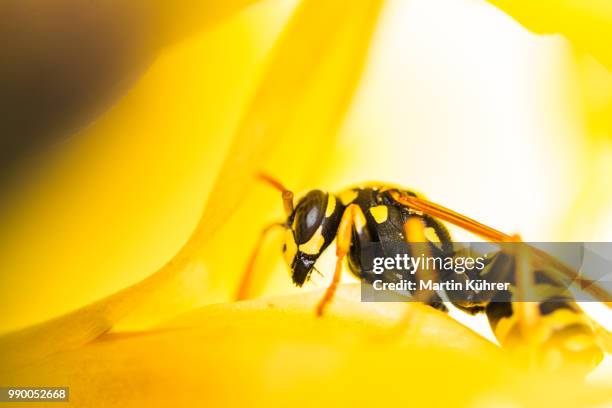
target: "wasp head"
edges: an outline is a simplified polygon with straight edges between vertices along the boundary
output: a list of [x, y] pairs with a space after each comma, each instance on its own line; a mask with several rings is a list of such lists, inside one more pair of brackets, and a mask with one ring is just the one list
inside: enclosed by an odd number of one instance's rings
[[334, 240], [344, 207], [335, 196], [318, 190], [313, 190], [304, 196], [297, 204], [295, 208], [285, 221], [287, 226], [283, 248], [283, 255], [291, 271], [294, 284], [301, 287], [310, 276], [316, 261], [329, 244]]

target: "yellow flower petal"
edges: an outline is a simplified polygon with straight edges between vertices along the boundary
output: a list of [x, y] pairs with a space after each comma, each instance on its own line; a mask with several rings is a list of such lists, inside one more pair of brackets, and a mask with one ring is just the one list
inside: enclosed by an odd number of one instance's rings
[[[342, 120], [358, 82], [369, 45], [369, 41], [382, 1], [378, 0], [360, 0], [353, 2], [350, 8], [340, 2], [333, 2], [322, 0], [305, 0], [273, 52], [269, 66], [258, 90], [240, 126], [211, 194], [210, 200], [196, 234], [204, 241], [225, 222], [248, 193], [257, 170], [268, 169], [279, 161], [278, 170], [284, 172], [280, 176], [296, 173], [293, 168], [298, 167], [300, 173], [309, 171], [308, 167], [316, 164]], [[279, 153], [281, 143], [288, 146], [287, 156]], [[296, 161], [301, 165], [306, 169], [297, 166]]]
[[184, 1], [162, 0], [152, 4], [148, 3], [149, 6], [159, 22], [158, 33], [164, 41], [171, 41], [201, 30], [207, 29], [233, 15], [248, 6], [261, 2], [261, 0], [190, 0]]
[[278, 6], [273, 2], [249, 10], [204, 33], [165, 51], [128, 94], [109, 112], [100, 118], [88, 129], [48, 155], [49, 161], [32, 182], [21, 187], [12, 204], [13, 210], [0, 213], [3, 228], [0, 232], [0, 269], [11, 272], [0, 274], [0, 306], [6, 313], [0, 324], [0, 332], [22, 327], [69, 312], [144, 279], [168, 261], [186, 241], [201, 216], [203, 206], [235, 130], [236, 123], [257, 82], [263, 61], [291, 13], [291, 4]]
[[[257, 194], [250, 194], [255, 184], [258, 170], [266, 169], [294, 186], [298, 178], [311, 173], [324, 157], [330, 140], [334, 137], [355, 92], [369, 47], [369, 42], [382, 2], [378, 0], [360, 0], [353, 3], [349, 10], [340, 3], [321, 0], [309, 0], [301, 4], [273, 51], [261, 83], [241, 122], [214, 186], [200, 222], [190, 240], [173, 261], [172, 268], [179, 280], [174, 287], [153, 299], [153, 305], [144, 305], [142, 313], [136, 315], [122, 327], [145, 327], [152, 321], [159, 321], [160, 315], [171, 316], [176, 310], [185, 309], [199, 303], [231, 300], [237, 287], [250, 246], [245, 244], [244, 237], [256, 235], [265, 222], [262, 216], [269, 213], [279, 201], [277, 194], [269, 190], [259, 190]], [[211, 241], [205, 250], [207, 272], [205, 272], [200, 252]], [[239, 207], [243, 212], [233, 215]], [[184, 305], [180, 305], [180, 298], [185, 299]], [[227, 225], [230, 215], [234, 219]]]
[[[340, 403], [358, 406], [433, 406], [478, 407], [501, 406], [539, 407], [544, 406], [573, 407], [606, 402], [605, 390], [588, 388], [574, 381], [516, 371], [498, 349], [442, 313], [419, 304], [367, 304], [359, 302], [359, 285], [342, 288], [325, 318], [314, 318], [313, 307], [322, 292], [232, 304], [209, 306], [189, 313], [151, 331], [107, 335], [88, 345], [51, 356], [46, 360], [0, 378], [3, 384], [70, 385], [71, 404], [79, 407], [102, 406], [106, 407], [225, 406], [246, 405], [296, 407], [327, 406]], [[424, 325], [398, 329], [399, 317], [407, 310]]]
[[[443, 353], [434, 358], [441, 364], [442, 356], [473, 353], [475, 360], [498, 358], [500, 353], [493, 345], [442, 313], [416, 303], [390, 305], [359, 302], [359, 286], [342, 287], [325, 318], [316, 319], [313, 308], [322, 293], [314, 292], [293, 296], [213, 306], [190, 312], [148, 332], [109, 334], [90, 344], [60, 352], [17, 371], [1, 373], [1, 384], [70, 384], [72, 402], [78, 406], [108, 406], [113, 399], [123, 406], [134, 406], [160, 398], [158, 402], [194, 398], [191, 405], [196, 401], [219, 402], [255, 392], [262, 397], [268, 391], [298, 390], [306, 386], [303, 381], [322, 381], [311, 374], [318, 371], [331, 383], [345, 380], [346, 376], [333, 376], [363, 363], [364, 374], [371, 373], [373, 381], [385, 381], [386, 375], [397, 375], [397, 368], [407, 373], [426, 366], [425, 355], [421, 357], [416, 367], [406, 363], [412, 350], [433, 347]], [[406, 306], [425, 325], [399, 331], [395, 327]], [[200, 381], [202, 395], [195, 398], [192, 391], [182, 396], [182, 386], [191, 387]], [[256, 390], [258, 377], [265, 389]], [[232, 382], [236, 392], [228, 392], [227, 388]], [[384, 367], [396, 367], [389, 373], [384, 373]], [[130, 401], [128, 393], [136, 393], [136, 399]], [[170, 393], [164, 398], [162, 387]], [[134, 378], [140, 383], [137, 387], [132, 382]], [[430, 365], [428, 371], [440, 369]], [[380, 360], [371, 367], [375, 357]], [[215, 383], [222, 388], [213, 390]]]
[[559, 33], [564, 35], [578, 46], [585, 49], [610, 69], [612, 69], [612, 49], [610, 45], [612, 41], [612, 3], [604, 0], [541, 0], [537, 1], [527, 0], [488, 0], [508, 13], [531, 30], [541, 33]]
[[[294, 177], [306, 173], [340, 124], [356, 87], [366, 55], [369, 41], [381, 4], [381, 0], [358, 0], [348, 10], [343, 3], [320, 0], [307, 0], [299, 9], [278, 43], [269, 62], [269, 66], [251, 104], [242, 121], [200, 222], [190, 240], [171, 261], [156, 273], [138, 284], [70, 314], [0, 339], [3, 351], [9, 350], [10, 358], [15, 364], [26, 364], [49, 354], [84, 344], [111, 328], [136, 307], [145, 303], [141, 316], [136, 318], [137, 324], [146, 326], [203, 301], [212, 301], [207, 295], [206, 274], [199, 250], [240, 204], [252, 210], [245, 198], [252, 183], [248, 181], [265, 162], [267, 167], [273, 165]], [[242, 268], [232, 268], [233, 276], [212, 271], [231, 293]], [[243, 249], [239, 246], [223, 254], [230, 260], [239, 259]], [[259, 208], [267, 206], [274, 199], [271, 195]], [[295, 154], [289, 166], [286, 158], [288, 153]]]

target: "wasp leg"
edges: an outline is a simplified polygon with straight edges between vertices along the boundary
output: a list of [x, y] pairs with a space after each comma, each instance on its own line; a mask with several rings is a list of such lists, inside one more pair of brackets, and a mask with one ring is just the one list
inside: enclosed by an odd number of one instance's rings
[[592, 323], [595, 332], [598, 338], [601, 342], [604, 349], [607, 353], [612, 354], [612, 334], [606, 328], [602, 326], [597, 322], [593, 320]]
[[336, 262], [335, 271], [331, 282], [322, 298], [317, 306], [316, 311], [317, 316], [322, 316], [328, 304], [330, 303], [334, 296], [341, 278], [344, 259], [350, 250], [353, 233], [354, 228], [358, 233], [366, 228], [366, 219], [360, 207], [355, 204], [351, 204], [345, 210], [343, 214], [337, 231], [336, 240]]
[[[530, 252], [524, 245], [520, 245], [515, 249], [516, 269], [516, 281], [517, 295], [519, 299], [524, 300], [519, 302], [515, 302], [516, 310], [518, 316], [523, 337], [529, 338], [529, 334], [539, 318], [537, 303], [526, 300], [531, 299], [535, 299], [536, 295], [532, 292], [535, 287], [535, 283]], [[521, 242], [521, 238], [517, 235], [513, 237], [513, 242]]]
[[[485, 291], [469, 288], [468, 283], [472, 280], [480, 280], [485, 278], [486, 270], [492, 268], [492, 263], [499, 261], [496, 254], [492, 259], [488, 258], [484, 261], [486, 266], [482, 269], [475, 265], [460, 272], [455, 269], [445, 272], [441, 280], [445, 281], [449, 280], [458, 282], [462, 285], [460, 290], [445, 290], [445, 294], [454, 306], [466, 313], [473, 315], [484, 312], [488, 303], [495, 294], [491, 291]], [[461, 248], [454, 252], [455, 257], [481, 258], [485, 258], [489, 256], [475, 251], [471, 248]], [[505, 268], [500, 275], [502, 280], [506, 276], [508, 268]], [[496, 282], [497, 277], [491, 276], [489, 280]], [[496, 271], [501, 268], [495, 268]], [[502, 254], [501, 250], [498, 254]]]
[[237, 301], [251, 298], [253, 274], [254, 275], [255, 264], [261, 250], [263, 243], [270, 232], [279, 227], [285, 228], [284, 223], [277, 222], [269, 225], [262, 230], [256, 244], [251, 253], [246, 267], [240, 282], [235, 298]]
[[[534, 299], [533, 288], [535, 288], [534, 272], [532, 266], [531, 253], [525, 245], [519, 245], [513, 249], [516, 266], [515, 281], [517, 293], [519, 301], [511, 303], [511, 307], [518, 321], [518, 327], [523, 344], [522, 351], [524, 352], [525, 360], [530, 368], [535, 368], [538, 364], [538, 348], [540, 345], [534, 337], [535, 328], [540, 320], [539, 305], [535, 302], [527, 300]], [[520, 236], [516, 235], [512, 237], [513, 242], [521, 242]]]
[[289, 216], [292, 214], [294, 207], [293, 200], [294, 196], [293, 192], [284, 187], [282, 183], [276, 179], [264, 173], [260, 173], [258, 176], [259, 179], [267, 183], [273, 187], [281, 192], [281, 197], [283, 201], [284, 209], [287, 216]]
[[[421, 216], [411, 216], [404, 222], [404, 233], [406, 241], [411, 247], [417, 247], [417, 254], [422, 255], [426, 258], [431, 255], [428, 246], [429, 242], [425, 235], [425, 225]], [[435, 307], [442, 310], [446, 309], [441, 302], [441, 300], [434, 290], [417, 290], [415, 300]], [[419, 268], [415, 273], [418, 281], [429, 280], [437, 282], [439, 278], [437, 271], [424, 268]]]
[[[405, 195], [396, 190], [392, 190], [388, 192], [394, 200], [402, 205], [448, 222], [475, 234], [488, 241], [500, 243], [507, 243], [516, 242], [515, 236], [513, 237], [440, 205], [421, 198]], [[543, 251], [535, 247], [529, 246], [529, 250], [533, 253], [535, 260], [545, 264], [549, 264], [560, 273], [571, 279], [586, 292], [592, 295], [612, 309], [612, 302], [610, 302], [610, 294], [596, 283], [580, 277], [576, 271]]]
[[[421, 216], [411, 216], [405, 222], [403, 227], [406, 241], [411, 246], [421, 243], [423, 244], [422, 251], [418, 251], [426, 257], [429, 255], [428, 248], [428, 241], [425, 235], [425, 225]], [[421, 302], [444, 312], [448, 310], [436, 292], [432, 290], [417, 290], [413, 301]], [[409, 308], [403, 315], [397, 327], [402, 330], [406, 327], [417, 327], [419, 326]], [[420, 268], [416, 271], [417, 281], [427, 280], [438, 281], [437, 271]]]

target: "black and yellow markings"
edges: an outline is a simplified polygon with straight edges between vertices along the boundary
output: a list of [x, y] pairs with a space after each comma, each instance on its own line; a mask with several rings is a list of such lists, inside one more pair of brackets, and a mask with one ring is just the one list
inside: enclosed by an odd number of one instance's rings
[[385, 205], [379, 205], [370, 208], [369, 211], [372, 216], [377, 223], [381, 224], [387, 221], [388, 217], [388, 207]]
[[440, 243], [441, 241], [439, 236], [433, 227], [426, 227], [423, 232], [425, 237], [429, 242], [436, 243]]
[[[583, 314], [566, 308], [559, 308], [551, 313], [544, 315], [540, 315], [537, 324], [533, 327], [529, 334], [530, 340], [536, 344], [555, 343], [572, 352], [577, 352], [598, 346], [597, 340], [592, 334], [593, 329], [592, 324], [589, 318]], [[516, 313], [513, 313], [509, 316], [502, 317], [497, 323], [494, 329], [495, 337], [503, 344], [520, 344], [522, 339], [519, 327], [520, 319]], [[570, 327], [574, 329], [567, 335], [563, 335], [564, 329]]]
[[337, 201], [336, 197], [332, 195], [328, 195], [328, 200], [325, 215], [326, 218], [330, 218], [334, 213], [336, 209], [337, 205]]
[[342, 192], [338, 194], [338, 197], [343, 205], [347, 206], [353, 202], [358, 196], [358, 191], [354, 189], [350, 189]]
[[286, 229], [285, 233], [285, 237], [283, 250], [284, 252], [283, 254], [286, 261], [289, 265], [291, 265], [297, 253], [298, 249], [295, 239], [293, 231], [290, 229]]
[[325, 241], [324, 237], [322, 233], [322, 226], [319, 227], [312, 236], [306, 243], [300, 244], [298, 248], [300, 252], [310, 255], [317, 255], [320, 253]]

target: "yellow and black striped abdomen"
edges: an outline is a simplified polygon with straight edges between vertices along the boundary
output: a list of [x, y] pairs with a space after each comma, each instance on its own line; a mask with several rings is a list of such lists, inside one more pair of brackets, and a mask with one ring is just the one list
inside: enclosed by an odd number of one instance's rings
[[[514, 286], [509, 292], [499, 294], [486, 306], [486, 313], [493, 332], [502, 346], [510, 350], [531, 347], [538, 350], [531, 355], [537, 356], [539, 366], [553, 371], [566, 370], [578, 375], [585, 374], [595, 367], [604, 357], [603, 348], [594, 329], [593, 322], [576, 303], [570, 294], [561, 283], [552, 278], [550, 273], [535, 270], [534, 277], [536, 299], [520, 299]], [[518, 307], [525, 301], [530, 301], [537, 309], [537, 318], [527, 326], [524, 334], [521, 328], [526, 327], [519, 320]], [[510, 278], [512, 285], [516, 284], [514, 276], [515, 270], [513, 257], [501, 255], [509, 263], [512, 274]]]
[[538, 352], [533, 354], [538, 357], [538, 366], [551, 370], [570, 370], [577, 374], [584, 374], [597, 366], [604, 356], [603, 349], [596, 334], [591, 320], [575, 303], [566, 301], [549, 301], [539, 303], [540, 317], [524, 336], [522, 332], [518, 316], [514, 309], [519, 303], [505, 302], [501, 303], [495, 302], [489, 304], [486, 309], [487, 316], [496, 337], [504, 348], [511, 350], [529, 346], [536, 348]]

